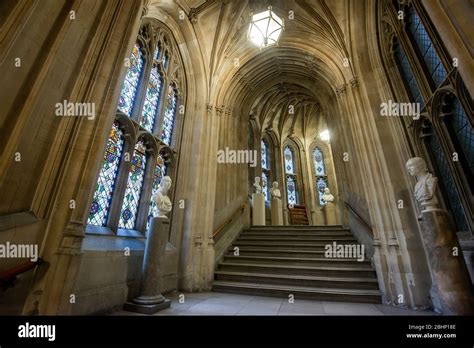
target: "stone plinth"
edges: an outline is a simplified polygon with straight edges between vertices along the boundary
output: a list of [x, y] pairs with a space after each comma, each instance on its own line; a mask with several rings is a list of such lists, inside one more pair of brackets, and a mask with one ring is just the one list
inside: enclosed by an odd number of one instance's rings
[[170, 223], [168, 219], [160, 217], [152, 219], [146, 243], [143, 264], [140, 291], [140, 295], [131, 302], [127, 302], [124, 306], [124, 310], [134, 312], [149, 314], [153, 314], [162, 309], [170, 307], [170, 301], [164, 298], [160, 290], [160, 282], [163, 260], [170, 229]]
[[326, 222], [329, 225], [334, 225], [336, 224], [336, 220], [334, 204], [332, 203], [327, 203], [324, 207]]
[[283, 225], [283, 217], [282, 204], [281, 199], [275, 198], [271, 200], [271, 221], [272, 225]]
[[261, 225], [265, 225], [265, 197], [263, 193], [254, 193], [253, 195], [252, 193], [253, 217], [253, 225], [257, 226]]
[[438, 210], [424, 211], [423, 210], [419, 218], [423, 241], [427, 254], [435, 287], [435, 292], [437, 290], [442, 313], [448, 315], [470, 315], [474, 314], [474, 295], [468, 272], [462, 252], [457, 239], [455, 230], [449, 220], [447, 212], [437, 209]]

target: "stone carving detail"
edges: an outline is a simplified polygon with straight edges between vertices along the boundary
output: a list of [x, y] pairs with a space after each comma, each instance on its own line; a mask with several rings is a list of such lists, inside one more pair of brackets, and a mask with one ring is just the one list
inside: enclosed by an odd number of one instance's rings
[[255, 193], [262, 193], [262, 187], [260, 183], [261, 178], [257, 176], [256, 178], [255, 176], [255, 180], [253, 185], [255, 188]]
[[337, 88], [336, 89], [336, 93], [337, 97], [340, 97], [345, 94], [346, 88], [346, 84], [344, 84], [342, 85]]
[[166, 214], [168, 214], [172, 209], [172, 203], [167, 195], [169, 190], [171, 186], [171, 179], [169, 176], [165, 176], [161, 181], [159, 186], [158, 191], [152, 198], [156, 205], [158, 210], [158, 217], [167, 218]]
[[436, 196], [437, 181], [438, 179], [428, 172], [427, 165], [424, 159], [418, 157], [414, 157], [409, 159], [406, 164], [407, 169], [411, 176], [415, 176], [417, 180], [415, 187], [415, 198], [419, 203], [423, 211], [437, 210], [439, 209], [438, 202]]
[[281, 193], [278, 187], [279, 186], [278, 182], [274, 181], [272, 184], [272, 189], [271, 187], [270, 192], [272, 199], [281, 199]]
[[357, 77], [355, 77], [351, 79], [350, 82], [352, 88], [355, 88], [359, 86], [359, 82]]
[[324, 194], [320, 197], [327, 203], [333, 203], [335, 198], [334, 197], [330, 192], [330, 190], [329, 188], [325, 188], [324, 190]]

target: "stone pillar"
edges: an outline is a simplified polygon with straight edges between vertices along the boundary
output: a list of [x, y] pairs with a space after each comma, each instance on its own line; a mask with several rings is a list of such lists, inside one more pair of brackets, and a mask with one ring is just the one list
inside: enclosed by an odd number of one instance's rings
[[324, 207], [325, 214], [326, 220], [326, 224], [331, 225], [335, 225], [336, 223], [335, 211], [334, 204], [332, 203], [326, 203], [326, 204]]
[[265, 197], [263, 193], [254, 193], [253, 195], [252, 193], [253, 213], [253, 225], [257, 226], [259, 225], [264, 226], [265, 224]]
[[431, 270], [433, 281], [437, 290], [442, 313], [448, 315], [470, 315], [474, 314], [474, 298], [472, 286], [461, 248], [460, 247], [457, 239], [455, 230], [449, 220], [447, 212], [440, 209], [434, 210], [426, 210], [421, 212], [420, 223], [422, 237], [426, 250]]
[[281, 199], [275, 198], [273, 198], [271, 202], [271, 221], [272, 225], [283, 225], [283, 219], [282, 204]]
[[170, 301], [164, 298], [160, 290], [160, 283], [162, 264], [170, 229], [170, 223], [168, 218], [157, 217], [152, 219], [146, 243], [143, 264], [140, 291], [140, 295], [131, 302], [128, 302], [123, 306], [126, 311], [136, 312], [146, 314], [152, 314], [166, 308], [170, 307]]

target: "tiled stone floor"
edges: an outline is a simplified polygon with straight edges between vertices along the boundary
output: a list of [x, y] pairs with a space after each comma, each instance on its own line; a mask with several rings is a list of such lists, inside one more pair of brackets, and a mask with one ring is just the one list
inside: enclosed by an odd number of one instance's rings
[[[418, 311], [398, 308], [386, 305], [378, 304], [369, 304], [338, 302], [301, 300], [295, 299], [295, 302], [290, 304], [287, 299], [256, 296], [209, 292], [204, 293], [184, 293], [184, 303], [179, 302], [179, 293], [168, 294], [166, 297], [171, 300], [171, 307], [154, 315], [264, 315], [323, 315], [374, 315], [378, 316], [391, 315], [437, 315], [437, 313], [429, 311]], [[142, 315], [123, 311], [119, 311], [112, 314], [115, 315]]]

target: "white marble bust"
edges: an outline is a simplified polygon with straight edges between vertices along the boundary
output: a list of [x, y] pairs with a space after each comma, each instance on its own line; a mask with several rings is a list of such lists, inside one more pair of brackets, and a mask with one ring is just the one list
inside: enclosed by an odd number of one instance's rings
[[406, 164], [406, 168], [411, 175], [416, 177], [417, 181], [414, 194], [416, 199], [420, 204], [422, 211], [427, 211], [435, 209], [438, 209], [438, 202], [436, 196], [437, 180], [439, 179], [428, 172], [427, 165], [424, 159], [418, 157], [414, 157], [409, 159]]
[[158, 210], [158, 217], [167, 218], [166, 214], [168, 214], [172, 209], [172, 203], [167, 195], [169, 190], [171, 186], [171, 178], [168, 176], [164, 176], [161, 181], [159, 186], [158, 191], [152, 198], [156, 205]]
[[255, 188], [255, 193], [262, 193], [262, 187], [260, 183], [261, 178], [257, 176], [256, 178], [255, 176], [255, 180], [253, 185]]
[[322, 196], [320, 197], [327, 203], [333, 203], [335, 198], [334, 197], [330, 192], [330, 189], [326, 187]]
[[281, 199], [281, 193], [278, 187], [279, 185], [277, 181], [274, 181], [272, 184], [272, 189], [271, 187], [270, 192], [272, 199]]

